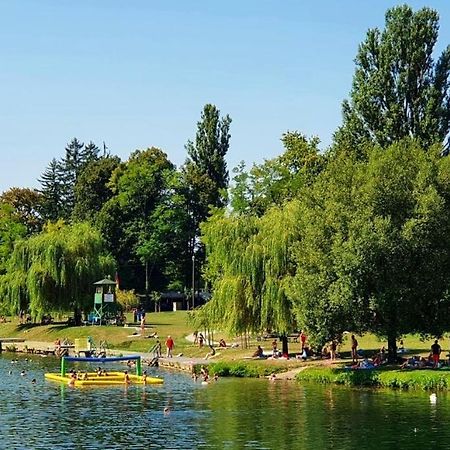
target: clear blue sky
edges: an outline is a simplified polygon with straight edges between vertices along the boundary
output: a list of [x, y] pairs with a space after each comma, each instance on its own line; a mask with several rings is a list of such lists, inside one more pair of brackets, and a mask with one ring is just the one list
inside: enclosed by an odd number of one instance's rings
[[[186, 156], [184, 144], [195, 135], [196, 124], [204, 103], [213, 103], [232, 117], [232, 138], [228, 161], [230, 171], [241, 159], [250, 164], [281, 154], [280, 136], [287, 130], [298, 130], [309, 135], [318, 135], [326, 147], [341, 119], [341, 102], [350, 90], [357, 47], [369, 27], [383, 26], [385, 9], [404, 2], [377, 0], [322, 1], [272, 0], [184, 1], [120, 0], [0, 0], [0, 192], [13, 186], [34, 187], [38, 185], [36, 180], [53, 157], [60, 158], [68, 141], [75, 136], [85, 142], [92, 140], [99, 145], [105, 141], [111, 152], [126, 160], [132, 150], [156, 146], [162, 148], [176, 165], [182, 164]], [[450, 42], [450, 7], [443, 1], [409, 1], [415, 9], [426, 5], [436, 8], [441, 15], [440, 49]]]

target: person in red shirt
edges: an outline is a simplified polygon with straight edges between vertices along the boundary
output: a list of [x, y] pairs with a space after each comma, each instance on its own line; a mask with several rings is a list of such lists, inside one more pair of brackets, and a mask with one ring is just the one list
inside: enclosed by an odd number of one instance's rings
[[174, 346], [174, 342], [170, 335], [169, 335], [166, 341], [167, 355], [167, 357], [171, 357], [173, 356], [172, 353]]

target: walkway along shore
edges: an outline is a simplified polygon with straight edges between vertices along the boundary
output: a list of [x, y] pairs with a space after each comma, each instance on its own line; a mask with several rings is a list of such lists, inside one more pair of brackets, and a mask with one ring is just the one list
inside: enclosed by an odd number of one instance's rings
[[[192, 358], [181, 356], [175, 356], [171, 358], [163, 357], [158, 358], [159, 366], [164, 368], [184, 371], [191, 373], [195, 365], [208, 365], [210, 361], [200, 358]], [[15, 342], [11, 344], [15, 347], [16, 351], [20, 353], [37, 354], [47, 356], [57, 356], [56, 350], [57, 348], [54, 343], [28, 340], [22, 340], [22, 342]], [[151, 361], [154, 357], [153, 353], [138, 352], [113, 349], [109, 349], [107, 354], [116, 356], [126, 354], [133, 355], [140, 355], [144, 361]], [[73, 348], [69, 350], [69, 354], [74, 357], [74, 353]], [[6, 351], [6, 343], [4, 349]]]
[[[196, 366], [207, 365], [216, 361], [199, 358], [180, 356], [176, 356], [169, 358], [163, 356], [158, 359], [158, 365], [162, 368], [171, 370], [175, 370], [192, 373]], [[14, 342], [14, 346], [17, 352], [22, 353], [26, 353], [39, 354], [43, 356], [57, 356], [56, 347], [54, 343], [29, 340], [25, 340], [22, 342]], [[108, 355], [115, 356], [127, 354], [132, 355], [140, 355], [145, 363], [153, 360], [154, 354], [152, 353], [129, 351], [113, 349], [108, 349]], [[295, 375], [308, 367], [306, 366], [288, 370], [284, 372], [277, 373], [276, 379], [281, 380], [295, 380]], [[74, 357], [74, 349], [70, 347], [69, 354]]]

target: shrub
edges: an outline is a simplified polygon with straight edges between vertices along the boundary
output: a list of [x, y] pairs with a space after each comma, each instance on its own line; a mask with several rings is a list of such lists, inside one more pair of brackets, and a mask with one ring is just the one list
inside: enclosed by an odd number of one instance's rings
[[443, 390], [450, 389], [450, 373], [441, 371], [429, 370], [404, 371], [400, 370], [353, 370], [322, 368], [308, 368], [298, 373], [296, 377], [297, 381], [304, 381], [320, 383], [330, 383], [341, 384], [351, 386], [371, 386], [404, 389]]

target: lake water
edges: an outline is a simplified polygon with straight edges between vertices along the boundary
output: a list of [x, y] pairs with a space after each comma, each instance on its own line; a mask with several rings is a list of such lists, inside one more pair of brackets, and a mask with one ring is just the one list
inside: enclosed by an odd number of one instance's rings
[[[19, 355], [17, 363], [11, 364], [12, 354], [3, 354], [0, 358], [0, 449], [142, 449], [154, 448], [171, 449], [321, 449], [450, 449], [450, 397], [438, 392], [436, 404], [430, 401], [429, 393], [367, 390], [331, 386], [303, 385], [291, 382], [243, 379], [221, 379], [206, 386], [194, 382], [186, 374], [156, 370], [151, 373], [164, 377], [165, 383], [161, 386], [143, 386], [92, 388], [70, 388], [44, 379], [45, 371], [59, 371], [59, 360], [36, 357], [29, 361]], [[170, 408], [170, 414], [164, 415], [165, 407]], [[21, 370], [26, 370], [27, 376], [20, 376]], [[32, 378], [38, 379], [34, 386], [31, 382]]]

